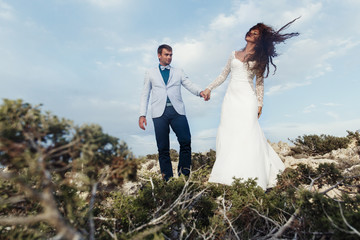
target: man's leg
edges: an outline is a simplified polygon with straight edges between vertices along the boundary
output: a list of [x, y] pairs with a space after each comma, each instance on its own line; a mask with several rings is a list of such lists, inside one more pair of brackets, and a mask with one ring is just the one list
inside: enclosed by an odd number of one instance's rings
[[171, 119], [170, 124], [177, 137], [178, 141], [180, 145], [179, 159], [178, 170], [179, 175], [183, 173], [186, 177], [190, 174], [191, 162], [191, 136], [189, 127], [187, 119], [185, 115], [181, 115], [177, 113], [174, 109], [171, 110], [173, 110]]
[[172, 168], [169, 151], [170, 146], [169, 139], [169, 134], [170, 130], [169, 125], [169, 121], [165, 110], [164, 114], [161, 117], [157, 118], [153, 118], [155, 132], [158, 150], [159, 156], [159, 161], [161, 173], [163, 177], [167, 182], [171, 176], [172, 177], [173, 177], [173, 173]]

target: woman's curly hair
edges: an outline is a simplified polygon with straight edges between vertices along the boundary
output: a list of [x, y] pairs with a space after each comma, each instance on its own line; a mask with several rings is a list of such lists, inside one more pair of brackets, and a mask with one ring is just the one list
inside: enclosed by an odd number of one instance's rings
[[255, 41], [254, 53], [249, 55], [246, 60], [248, 67], [250, 61], [255, 61], [255, 64], [250, 68], [255, 72], [257, 76], [261, 76], [268, 77], [270, 64], [274, 67], [274, 75], [276, 71], [276, 66], [273, 62], [274, 57], [278, 56], [275, 48], [275, 44], [279, 44], [292, 37], [300, 35], [296, 32], [283, 34], [280, 32], [289, 27], [292, 23], [296, 21], [299, 17], [284, 25], [277, 32], [273, 28], [262, 23], [257, 24], [250, 29], [246, 35], [247, 35], [253, 30], [259, 30], [259, 38]]

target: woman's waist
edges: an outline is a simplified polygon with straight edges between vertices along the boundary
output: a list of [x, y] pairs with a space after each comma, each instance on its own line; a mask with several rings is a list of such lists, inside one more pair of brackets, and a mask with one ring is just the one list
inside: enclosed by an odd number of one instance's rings
[[229, 82], [229, 86], [239, 88], [253, 88], [253, 84], [254, 85], [252, 82], [248, 81], [240, 81], [234, 80], [236, 81], [231, 81]]

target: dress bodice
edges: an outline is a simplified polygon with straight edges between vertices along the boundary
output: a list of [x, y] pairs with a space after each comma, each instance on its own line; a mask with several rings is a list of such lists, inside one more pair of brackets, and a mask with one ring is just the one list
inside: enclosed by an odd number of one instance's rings
[[240, 83], [246, 82], [250, 84], [250, 85], [257, 97], [258, 106], [262, 106], [263, 104], [264, 86], [263, 77], [256, 77], [256, 82], [255, 86], [256, 86], [254, 90], [254, 85], [253, 80], [256, 74], [250, 69], [254, 63], [250, 61], [249, 66], [235, 57], [235, 51], [233, 51], [230, 56], [226, 65], [219, 76], [206, 88], [212, 90], [222, 84], [226, 79], [231, 71], [231, 75], [229, 87], [235, 86], [234, 87]]

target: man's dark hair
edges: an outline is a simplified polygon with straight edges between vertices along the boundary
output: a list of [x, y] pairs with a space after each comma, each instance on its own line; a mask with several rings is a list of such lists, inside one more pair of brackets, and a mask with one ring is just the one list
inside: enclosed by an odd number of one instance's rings
[[169, 51], [172, 51], [172, 47], [166, 44], [163, 44], [159, 46], [157, 51], [159, 55], [160, 54], [161, 56], [162, 52], [162, 49], [165, 49]]

